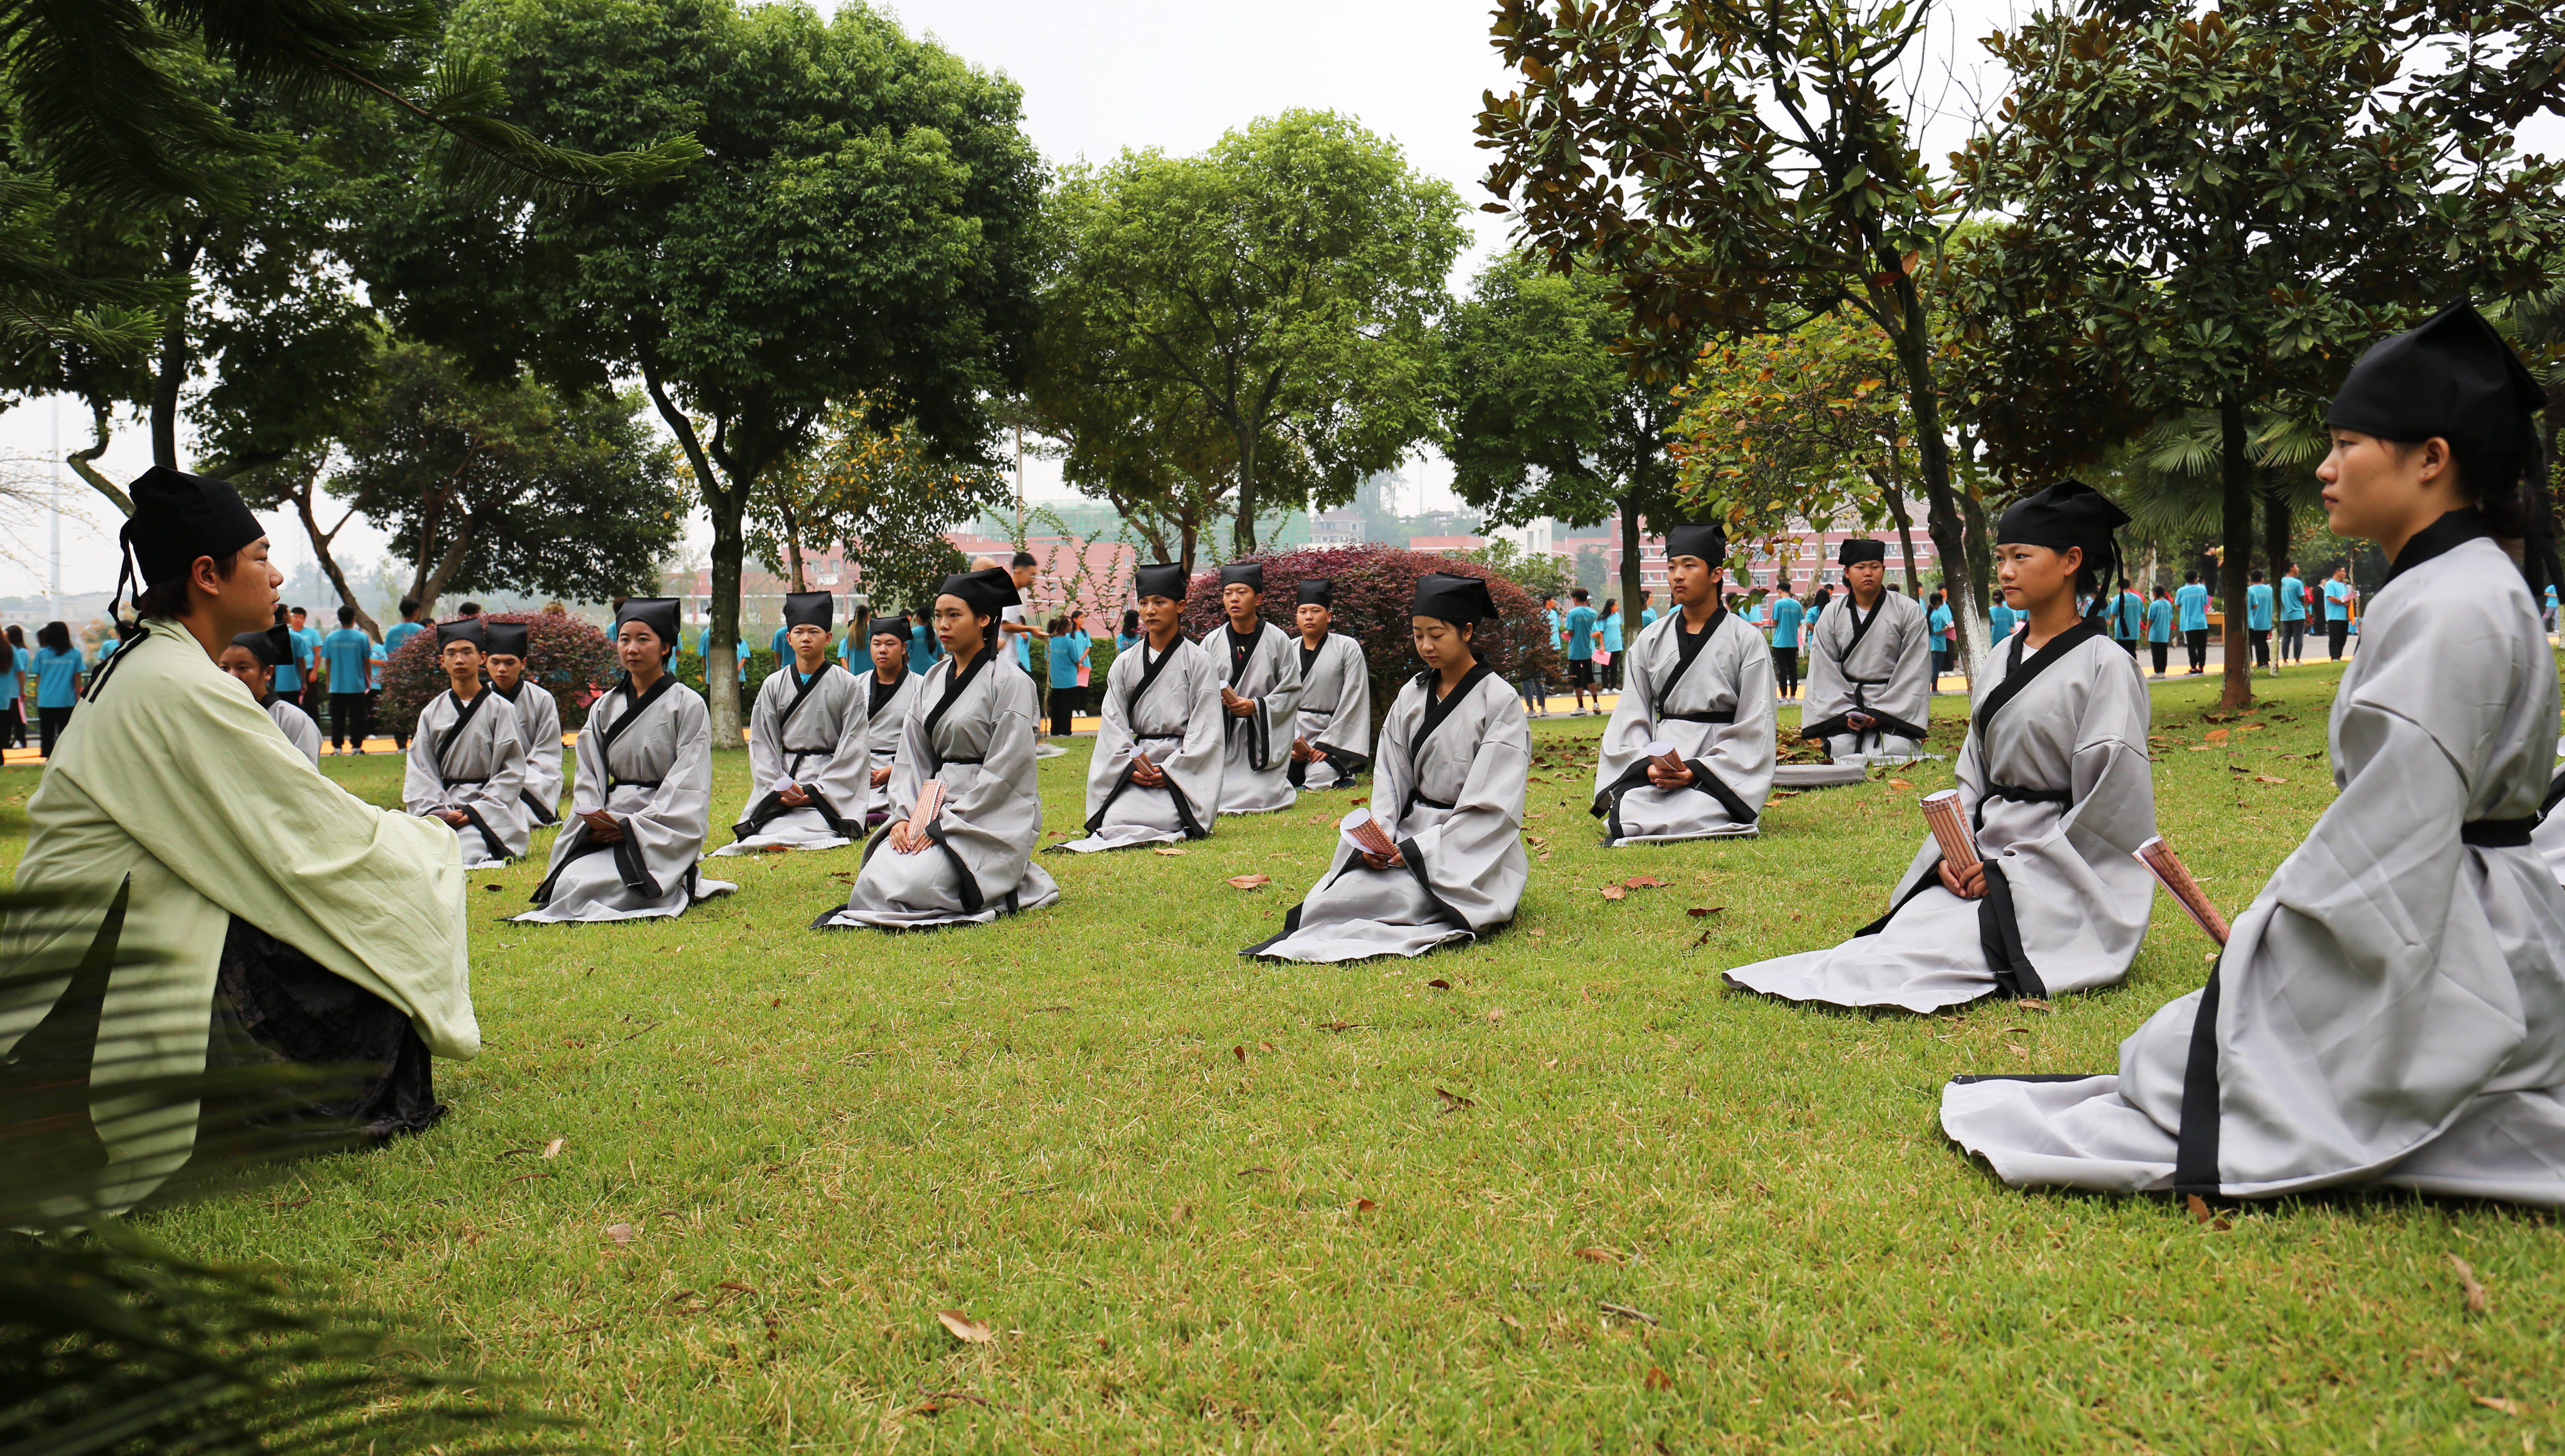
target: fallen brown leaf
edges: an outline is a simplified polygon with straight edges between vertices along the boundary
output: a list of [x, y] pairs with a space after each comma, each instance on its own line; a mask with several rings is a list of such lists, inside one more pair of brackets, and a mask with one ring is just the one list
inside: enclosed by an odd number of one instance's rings
[[1247, 1055], [1244, 1045], [1233, 1046], [1233, 1055], [1242, 1065], [1247, 1061]]
[[1618, 901], [1626, 898], [1627, 890], [1624, 886], [1615, 884], [1601, 887], [1600, 892], [1601, 896], [1608, 901]]
[[2213, 1217], [2210, 1207], [2200, 1195], [2192, 1194], [2186, 1196], [2186, 1206], [2197, 1222], [2204, 1225], [2209, 1224]]
[[1631, 878], [1622, 882], [1628, 888], [1668, 887], [1669, 882], [1655, 876], [1651, 875]]
[[1537, 939], [1545, 937], [1545, 929], [1542, 927], [1531, 927], [1527, 933], [1531, 938]]
[[1524, 837], [1526, 843], [1535, 849], [1544, 848], [1548, 843], [1543, 837], [1525, 832]]
[[756, 1293], [754, 1288], [745, 1284], [731, 1281], [724, 1281], [716, 1285], [718, 1289], [740, 1294], [752, 1294]]
[[1725, 909], [1724, 905], [1718, 906], [1697, 906], [1688, 908], [1687, 913], [1690, 917], [1701, 918], [1720, 913]]
[[1379, 1205], [1373, 1200], [1367, 1197], [1357, 1198], [1352, 1206], [1352, 1211], [1357, 1215], [1374, 1211]]
[[1501, 1314], [1497, 1317], [1501, 1323], [1514, 1330], [1520, 1331], [1523, 1327], [1519, 1321], [1511, 1315]]
[[2476, 1395], [2473, 1400], [2478, 1404], [2509, 1416], [2518, 1417], [2526, 1413], [2524, 1405], [2520, 1402], [2507, 1398]]
[[503, 890], [503, 885], [499, 883], [488, 883], [483, 886], [485, 891], [495, 892]]
[[1669, 1389], [1673, 1383], [1670, 1377], [1661, 1367], [1651, 1366], [1645, 1376], [1644, 1383], [1647, 1389], [1654, 1391], [1663, 1391]]
[[2214, 745], [2225, 743], [2230, 737], [2229, 730], [2222, 728], [2217, 728], [2210, 731], [2204, 735], [2204, 742]]
[[1623, 1262], [1622, 1256], [1614, 1250], [1597, 1246], [1589, 1246], [1575, 1251], [1575, 1258], [1589, 1262], [1617, 1264]]
[[1154, 848], [1154, 852], [1161, 855], [1174, 856], [1183, 856], [1187, 850], [1177, 847], [1162, 846]]
[[1886, 782], [1888, 786], [1902, 790], [1911, 791], [1916, 787], [1912, 782], [1899, 778], [1889, 778]]
[[636, 1232], [632, 1225], [625, 1223], [618, 1223], [607, 1227], [605, 1231], [606, 1236], [618, 1245], [628, 1245], [635, 1239]]
[[1431, 979], [1424, 984], [1431, 988], [1441, 990], [1449, 990], [1453, 989], [1452, 983], [1445, 979], [1440, 977]]
[[2192, 745], [2186, 750], [2195, 753], [2212, 752], [2216, 751], [2213, 746]]
[[2452, 1254], [2446, 1256], [2459, 1277], [2467, 1313], [2480, 1314], [2487, 1310], [2489, 1299], [2487, 1288], [2480, 1282], [2469, 1264], [2458, 1256]]
[[938, 1312], [938, 1320], [953, 1336], [965, 1342], [978, 1344], [994, 1342], [995, 1336], [989, 1327], [973, 1320], [963, 1312], [949, 1310]]
[[1500, 1024], [1507, 1013], [1503, 1008], [1493, 1008], [1486, 1014], [1486, 1019], [1491, 1026]]
[[1227, 882], [1237, 888], [1244, 890], [1252, 890], [1272, 882], [1271, 876], [1261, 873], [1230, 876]]
[[2285, 784], [2289, 781], [2283, 778], [2267, 775], [2258, 775], [2253, 777], [2255, 782], [2278, 785]]
[[2015, 1003], [2019, 1009], [2048, 1012], [2052, 1009], [2049, 1003], [2043, 1000], [2035, 998], [2022, 998]]

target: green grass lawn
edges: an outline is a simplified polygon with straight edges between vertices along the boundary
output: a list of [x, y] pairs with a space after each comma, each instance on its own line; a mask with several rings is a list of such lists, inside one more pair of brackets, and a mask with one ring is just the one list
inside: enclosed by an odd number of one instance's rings
[[[716, 861], [742, 890], [678, 919], [603, 926], [511, 926], [544, 861], [475, 876], [475, 992], [486, 1052], [439, 1068], [445, 1125], [380, 1152], [304, 1164], [277, 1187], [152, 1219], [180, 1249], [329, 1282], [513, 1373], [610, 1450], [2530, 1450], [2559, 1443], [2565, 1251], [2547, 1215], [2390, 1196], [2249, 1207], [2208, 1226], [2171, 1201], [2010, 1192], [1941, 1137], [1938, 1091], [1952, 1073], [2112, 1071], [2121, 1038], [2206, 974], [2207, 940], [2167, 901], [2127, 984], [2040, 1010], [2000, 1003], [1945, 1019], [1808, 1013], [1723, 989], [1724, 966], [1833, 942], [1876, 914], [1922, 833], [1913, 791], [1879, 784], [1775, 800], [1759, 841], [1604, 851], [1584, 808], [1600, 719], [1538, 720], [1530, 832], [1541, 843], [1520, 921], [1486, 946], [1405, 962], [1310, 968], [1242, 962], [1323, 865], [1346, 795], [1242, 822], [1179, 854], [1047, 855], [1063, 901], [992, 927], [899, 937], [804, 928], [846, 889], [856, 851]], [[2160, 820], [2223, 907], [2239, 909], [2332, 795], [2322, 741], [2333, 671], [2303, 668], [2219, 745], [2205, 745], [2214, 678], [2157, 691]], [[1050, 828], [1075, 828], [1087, 744], [1042, 766]], [[373, 802], [396, 803], [398, 759], [329, 765]], [[35, 770], [0, 774], [11, 860]], [[744, 799], [745, 756], [724, 757], [717, 819]], [[1941, 699], [1934, 748], [1956, 754], [1962, 702]], [[2491, 1304], [2468, 1314], [2451, 1256], [2473, 1266]], [[967, 1344], [938, 1322], [957, 1310], [995, 1334]], [[1903, 775], [1920, 792], [1951, 783], [1946, 761]], [[1647, 875], [1670, 882], [1605, 899], [1606, 884]]]

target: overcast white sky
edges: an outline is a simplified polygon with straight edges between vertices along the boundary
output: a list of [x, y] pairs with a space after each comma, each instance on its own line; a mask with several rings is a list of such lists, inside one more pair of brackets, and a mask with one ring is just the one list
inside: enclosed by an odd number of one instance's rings
[[[1472, 209], [1488, 197], [1477, 184], [1488, 155], [1475, 147], [1474, 121], [1485, 91], [1509, 86], [1488, 41], [1489, 0], [908, 0], [888, 8], [913, 32], [927, 32], [973, 63], [1007, 74], [1023, 85], [1030, 135], [1051, 161], [1105, 160], [1127, 146], [1199, 151], [1228, 129], [1292, 107], [1336, 109], [1400, 143], [1415, 166], [1454, 182]], [[1937, 23], [1921, 82], [1927, 154], [1938, 161], [1963, 139], [1984, 69], [1977, 40], [2015, 14], [2014, 0], [1950, 0]], [[114, 582], [115, 563], [110, 535], [90, 524], [64, 521], [61, 583], [66, 592], [103, 591]], [[0, 561], [0, 596], [42, 591], [48, 541], [42, 513], [17, 531], [16, 562]], [[52, 411], [42, 401], [0, 415], [0, 457], [46, 457]], [[140, 472], [149, 456], [136, 427], [124, 427], [105, 464], [118, 480]], [[1405, 507], [1437, 503], [1447, 471], [1435, 459], [1411, 466]], [[1462, 263], [1456, 287], [1503, 238], [1504, 219], [1472, 210], [1476, 245]], [[271, 524], [287, 570], [310, 555], [300, 528], [282, 517]], [[1028, 486], [1037, 497], [1057, 492], [1055, 473], [1037, 460], [1028, 469]], [[342, 542], [355, 556], [377, 555], [381, 546], [358, 525]], [[67, 407], [60, 427], [76, 438], [86, 418]], [[2542, 126], [2540, 139], [2556, 147], [2560, 128]], [[88, 493], [69, 481], [66, 499]], [[114, 516], [103, 504], [93, 522]]]

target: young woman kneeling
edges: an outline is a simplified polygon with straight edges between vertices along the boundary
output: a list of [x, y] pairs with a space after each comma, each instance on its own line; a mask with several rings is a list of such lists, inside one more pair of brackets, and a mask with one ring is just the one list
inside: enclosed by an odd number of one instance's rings
[[1981, 864], [1955, 871], [1928, 834], [1885, 916], [1833, 949], [1782, 957], [1728, 971], [1731, 984], [1787, 999], [1849, 1007], [1895, 1007], [1925, 1015], [1992, 996], [2033, 998], [2109, 985], [2122, 979], [2144, 936], [2153, 897], [2153, 876], [2133, 854], [2156, 832], [2147, 738], [2151, 702], [2133, 659], [2110, 640], [2099, 620], [2077, 620], [2078, 593], [2108, 603], [2096, 579], [2098, 565], [2117, 562], [2111, 533], [2130, 518], [2081, 482], [2065, 481], [2013, 505], [1997, 526], [1998, 575], [2005, 601], [2028, 619], [1996, 653], [1978, 682], [1971, 728], [1957, 767], [1960, 808], [1970, 819]]
[[1527, 719], [1517, 695], [1474, 654], [1475, 637], [1497, 615], [1484, 580], [1436, 573], [1420, 579], [1412, 608], [1413, 642], [1427, 669], [1404, 686], [1383, 720], [1374, 766], [1372, 812], [1395, 850], [1383, 856], [1340, 841], [1331, 867], [1303, 902], [1288, 913], [1282, 934], [1242, 952], [1268, 959], [1335, 963], [1388, 953], [1407, 956], [1489, 935], [1515, 917], [1529, 870], [1521, 841], [1529, 752]]

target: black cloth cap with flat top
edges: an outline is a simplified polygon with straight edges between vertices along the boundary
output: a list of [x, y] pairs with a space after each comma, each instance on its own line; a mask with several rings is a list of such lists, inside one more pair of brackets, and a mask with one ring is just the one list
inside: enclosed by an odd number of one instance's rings
[[659, 638], [664, 656], [673, 654], [677, 646], [680, 621], [681, 603], [675, 598], [633, 598], [625, 601], [617, 610], [615, 624], [617, 635], [625, 622], [636, 622], [648, 628]]
[[186, 576], [195, 559], [228, 557], [268, 534], [231, 485], [225, 481], [155, 466], [127, 487], [133, 510], [120, 529], [120, 543], [131, 553], [139, 580], [146, 588]]
[[904, 646], [911, 641], [911, 624], [905, 616], [875, 617], [868, 622], [867, 638], [889, 635], [897, 638]]
[[488, 648], [488, 639], [485, 625], [479, 617], [468, 617], [452, 621], [439, 623], [436, 629], [436, 638], [439, 649], [451, 641], [467, 641], [486, 652]]
[[1724, 530], [1714, 523], [1673, 526], [1667, 533], [1666, 557], [1670, 561], [1679, 557], [1692, 556], [1713, 567], [1723, 566], [1729, 553]]
[[2037, 546], [2056, 551], [2082, 548], [2087, 565], [2099, 570], [2112, 549], [2112, 532], [2129, 523], [2132, 517], [2087, 484], [2068, 478], [2010, 505], [2000, 518], [1995, 535], [1997, 544]]
[[1297, 583], [1296, 606], [1316, 605], [1332, 609], [1332, 580], [1302, 580]]
[[808, 593], [788, 593], [784, 599], [783, 617], [786, 628], [809, 625], [827, 630], [833, 626], [833, 596], [826, 592]]
[[1246, 585], [1261, 595], [1265, 589], [1265, 575], [1262, 563], [1229, 563], [1220, 568], [1220, 585], [1224, 588], [1231, 585]]
[[2407, 444], [2439, 437], [2463, 450], [2522, 455], [2534, 453], [2538, 442], [2530, 417], [2545, 406], [2545, 393], [2511, 348], [2472, 306], [2463, 301], [2449, 306], [2413, 331], [2390, 337], [2371, 348], [2353, 368], [2328, 410], [2325, 424]]
[[957, 597], [977, 615], [997, 617], [1006, 607], [1021, 605], [1021, 598], [1012, 575], [1007, 569], [995, 567], [944, 578], [939, 595]]
[[1157, 597], [1181, 603], [1186, 598], [1188, 583], [1187, 576], [1181, 565], [1154, 563], [1139, 566], [1135, 571], [1134, 598], [1141, 600]]
[[231, 645], [242, 647], [270, 668], [280, 665], [289, 659], [292, 652], [287, 640], [287, 628], [280, 626], [268, 629], [240, 633], [231, 638]]
[[486, 639], [485, 651], [492, 655], [504, 655], [526, 660], [530, 654], [530, 627], [525, 623], [482, 620]]
[[1455, 623], [1466, 623], [1495, 618], [1498, 614], [1486, 581], [1480, 578], [1441, 573], [1428, 573], [1417, 581], [1411, 614], [1432, 617]]
[[1838, 549], [1838, 566], [1847, 566], [1886, 561], [1886, 544], [1875, 539], [1861, 538], [1850, 538], [1840, 543]]

